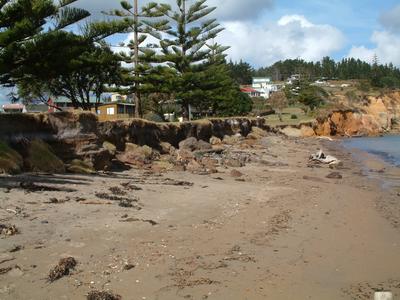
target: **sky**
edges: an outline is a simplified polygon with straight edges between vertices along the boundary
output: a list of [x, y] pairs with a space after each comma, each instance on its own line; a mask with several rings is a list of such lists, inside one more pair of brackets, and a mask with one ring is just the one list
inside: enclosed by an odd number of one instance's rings
[[[213, 15], [225, 29], [217, 39], [218, 43], [232, 47], [227, 51], [228, 59], [235, 61], [243, 60], [248, 62], [256, 68], [270, 65], [279, 60], [301, 58], [310, 61], [317, 61], [326, 56], [330, 56], [337, 60], [347, 57], [355, 57], [371, 63], [375, 53], [380, 63], [392, 63], [400, 68], [400, 0], [245, 0], [208, 0], [207, 4], [216, 8]], [[92, 19], [98, 19], [105, 18], [101, 11], [108, 11], [119, 7], [119, 0], [79, 0], [75, 6], [87, 9], [92, 13]], [[130, 38], [126, 36], [117, 35], [108, 40], [114, 45]], [[3, 88], [0, 92], [0, 102], [4, 102], [6, 92]], [[177, 0], [165, 0], [160, 2], [173, 4]], [[143, 5], [150, 0], [139, 0], [139, 4]], [[194, 0], [188, 1], [192, 4]]]
[[[268, 66], [279, 60], [291, 58], [302, 58], [308, 61], [320, 60], [324, 56], [330, 56], [338, 60], [347, 57], [354, 57], [370, 62], [376, 53], [381, 63], [392, 63], [400, 67], [400, 0], [249, 0], [245, 1], [231, 0], [208, 0], [207, 5], [217, 7], [212, 16], [217, 18], [224, 30], [217, 39], [220, 44], [231, 46], [227, 56], [234, 61], [242, 59], [249, 62], [255, 67]], [[94, 18], [101, 18], [101, 12], [116, 8], [119, 4], [119, 0], [79, 0], [77, 5], [91, 11]], [[176, 0], [164, 0], [163, 2], [173, 4]], [[111, 40], [116, 43], [120, 41], [121, 36]], [[150, 0], [142, 0], [142, 4]]]

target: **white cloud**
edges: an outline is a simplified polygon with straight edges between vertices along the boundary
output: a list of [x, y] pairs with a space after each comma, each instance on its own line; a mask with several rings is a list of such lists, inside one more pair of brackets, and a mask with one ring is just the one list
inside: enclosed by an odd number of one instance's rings
[[348, 55], [350, 57], [358, 58], [367, 62], [371, 62], [374, 55], [376, 54], [380, 63], [386, 64], [391, 63], [399, 67], [400, 65], [400, 5], [390, 11], [382, 14], [380, 20], [385, 29], [380, 31], [374, 31], [371, 37], [371, 41], [375, 46], [367, 49], [365, 46], [353, 46]]
[[334, 52], [341, 49], [345, 40], [344, 35], [336, 28], [332, 26], [323, 24], [313, 24], [303, 16], [297, 15], [285, 15], [277, 23], [269, 25], [261, 26], [246, 22], [225, 22], [222, 24], [226, 30], [220, 34], [219, 42], [225, 45], [230, 45], [231, 49], [228, 52], [230, 58], [234, 60], [244, 59], [257, 66], [267, 66], [279, 60], [301, 57], [306, 60], [311, 61], [319, 60], [324, 56], [330, 55]]
[[382, 14], [380, 18], [380, 22], [384, 25], [386, 29], [396, 32], [400, 32], [400, 5], [398, 5], [391, 10]]
[[[220, 20], [243, 20], [256, 18], [266, 10], [271, 9], [274, 3], [274, 0], [249, 0], [245, 1], [229, 0], [210, 0], [205, 3], [210, 7], [217, 7], [216, 11], [212, 15]], [[120, 8], [120, 0], [80, 0], [74, 5], [88, 10], [92, 13], [93, 17], [98, 18], [102, 16], [101, 12]], [[159, 2], [170, 4], [174, 9], [176, 6], [176, 0], [165, 0]], [[154, 0], [139, 0], [139, 7], [143, 6], [150, 2], [154, 2]], [[196, 0], [189, 0], [187, 5], [193, 4]]]

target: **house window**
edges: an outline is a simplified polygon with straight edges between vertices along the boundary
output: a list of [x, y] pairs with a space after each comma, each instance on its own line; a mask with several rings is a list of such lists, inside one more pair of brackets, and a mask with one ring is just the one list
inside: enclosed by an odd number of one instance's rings
[[101, 110], [97, 110], [97, 115], [100, 115], [101, 114]]
[[107, 115], [114, 115], [115, 114], [115, 110], [114, 107], [109, 107], [111, 108], [107, 108]]

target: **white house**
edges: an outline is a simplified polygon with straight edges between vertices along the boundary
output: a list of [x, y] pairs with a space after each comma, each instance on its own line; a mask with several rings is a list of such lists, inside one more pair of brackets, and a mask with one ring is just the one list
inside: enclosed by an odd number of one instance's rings
[[265, 77], [257, 77], [253, 78], [252, 88], [261, 94], [259, 95], [265, 99], [269, 99], [271, 93], [276, 92], [279, 90], [279, 86], [275, 84], [272, 83], [271, 78]]

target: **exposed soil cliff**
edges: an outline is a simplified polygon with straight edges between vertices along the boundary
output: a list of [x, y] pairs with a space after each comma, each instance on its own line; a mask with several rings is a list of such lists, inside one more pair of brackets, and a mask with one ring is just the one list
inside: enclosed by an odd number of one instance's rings
[[[223, 139], [224, 137], [239, 134], [246, 137], [255, 126], [270, 132], [277, 132], [277, 129], [267, 126], [264, 119], [235, 118], [231, 119], [215, 119], [183, 123], [154, 123], [141, 120], [99, 122], [94, 114], [88, 113], [75, 114], [66, 112], [49, 114], [32, 114], [0, 115], [0, 141], [10, 146], [24, 157], [31, 157], [29, 150], [32, 144], [39, 142], [49, 144], [48, 152], [35, 156], [51, 158], [53, 153], [67, 164], [74, 164], [71, 169], [81, 168], [84, 162], [88, 163], [88, 173], [93, 168], [97, 170], [108, 169], [116, 156], [116, 151], [121, 152], [125, 150], [127, 144], [145, 145], [161, 152], [164, 142], [177, 148], [180, 142], [190, 137], [209, 142], [212, 137]], [[30, 165], [39, 165], [44, 163], [25, 160], [25, 170], [33, 171]]]
[[354, 136], [377, 135], [393, 131], [398, 130], [398, 121], [400, 117], [400, 92], [395, 92], [377, 97], [367, 97], [367, 101], [364, 104], [351, 109], [347, 109], [335, 110], [325, 115], [318, 117], [315, 125], [314, 130], [317, 135], [334, 136]]

